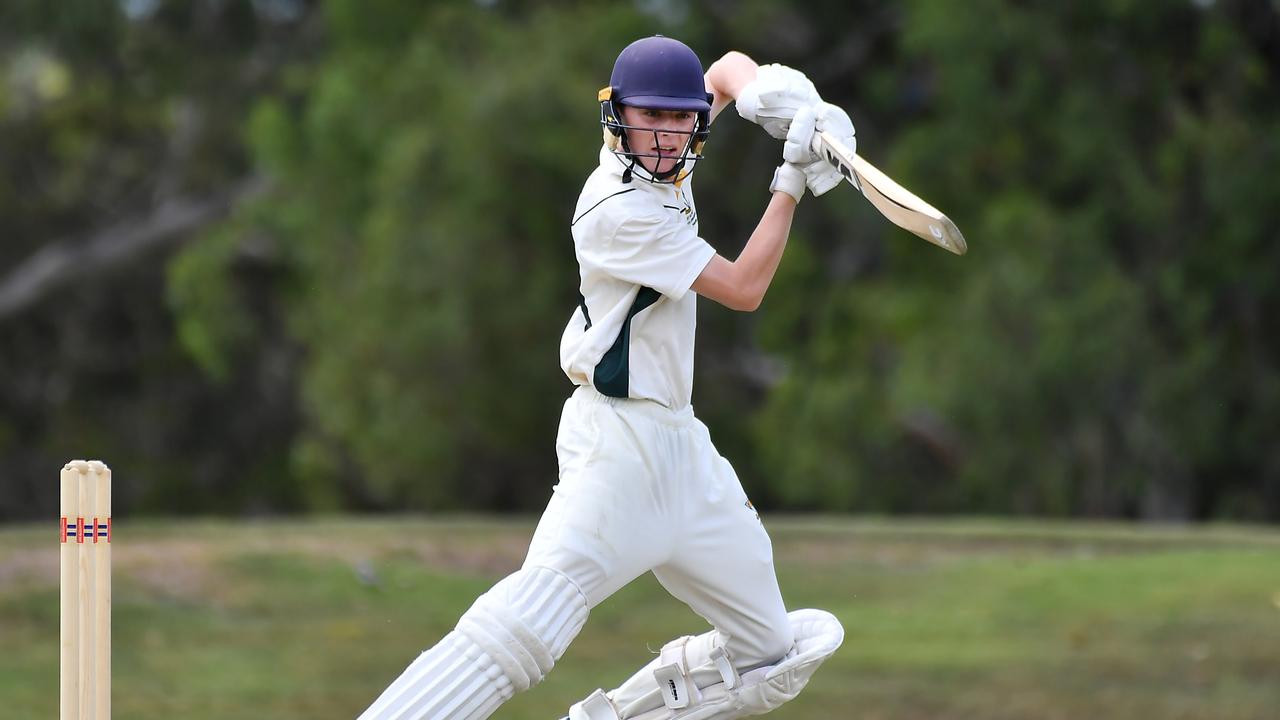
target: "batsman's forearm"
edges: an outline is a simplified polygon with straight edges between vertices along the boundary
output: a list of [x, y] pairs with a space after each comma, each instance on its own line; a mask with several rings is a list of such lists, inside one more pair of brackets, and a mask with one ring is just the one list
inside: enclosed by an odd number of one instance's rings
[[785, 247], [796, 205], [794, 198], [784, 191], [776, 191], [771, 199], [760, 221], [736, 260], [732, 261], [718, 254], [712, 257], [692, 285], [692, 289], [701, 296], [711, 299], [733, 310], [751, 312], [758, 308], [775, 274]]
[[794, 198], [784, 192], [775, 192], [760, 221], [734, 265], [739, 274], [739, 281], [747, 297], [747, 308], [752, 311], [759, 307], [775, 275], [786, 246], [796, 206]]

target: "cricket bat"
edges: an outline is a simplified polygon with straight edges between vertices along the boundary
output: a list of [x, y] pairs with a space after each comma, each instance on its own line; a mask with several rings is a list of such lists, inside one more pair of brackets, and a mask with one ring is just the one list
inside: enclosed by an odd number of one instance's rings
[[957, 255], [964, 255], [967, 251], [967, 244], [959, 229], [947, 216], [891, 179], [878, 169], [849, 149], [835, 137], [825, 132], [819, 132], [814, 134], [813, 145], [814, 152], [838, 169], [847, 181], [859, 190], [885, 217], [898, 226]]

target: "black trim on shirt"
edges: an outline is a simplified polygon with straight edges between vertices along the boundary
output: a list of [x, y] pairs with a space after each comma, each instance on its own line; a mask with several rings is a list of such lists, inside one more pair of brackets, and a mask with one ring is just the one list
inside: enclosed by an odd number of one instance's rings
[[590, 208], [585, 211], [571, 222], [571, 227], [600, 205], [607, 200], [613, 197], [635, 191], [638, 188], [629, 188], [617, 192], [603, 198]]
[[630, 329], [632, 320], [637, 314], [655, 303], [660, 297], [660, 293], [649, 287], [641, 287], [627, 314], [615, 341], [596, 366], [593, 375], [593, 385], [598, 392], [611, 397], [624, 398], [629, 397], [629, 359]]
[[584, 296], [581, 291], [578, 292], [579, 302], [579, 307], [581, 308], [585, 321], [584, 333], [592, 327], [592, 322], [587, 307]]

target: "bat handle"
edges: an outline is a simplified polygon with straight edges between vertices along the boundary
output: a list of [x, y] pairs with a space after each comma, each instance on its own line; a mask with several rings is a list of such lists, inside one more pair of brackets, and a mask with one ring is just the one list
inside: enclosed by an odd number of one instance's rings
[[824, 151], [824, 144], [821, 131], [815, 131], [812, 136], [811, 143], [811, 150], [817, 157], [826, 160], [826, 155]]

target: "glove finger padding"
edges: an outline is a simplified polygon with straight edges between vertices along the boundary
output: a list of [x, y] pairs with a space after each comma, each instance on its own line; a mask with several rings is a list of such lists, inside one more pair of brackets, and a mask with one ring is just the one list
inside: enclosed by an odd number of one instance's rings
[[777, 64], [759, 66], [756, 78], [740, 91], [735, 101], [735, 106], [740, 116], [763, 127], [775, 139], [785, 139], [792, 118], [800, 108], [811, 106], [821, 101], [814, 85], [804, 74], [792, 68]]
[[849, 116], [842, 108], [822, 101], [815, 109], [816, 121], [816, 130], [830, 134], [843, 143], [852, 152], [856, 152], [856, 138], [854, 126]]
[[800, 167], [806, 178], [806, 183], [809, 190], [815, 197], [823, 195], [841, 183], [844, 178], [840, 171], [825, 161], [820, 159], [804, 165]]
[[783, 151], [783, 158], [788, 162], [799, 164], [803, 164], [811, 162], [817, 158], [812, 149], [814, 132], [816, 128], [817, 116], [811, 107], [806, 106], [798, 109], [791, 123], [786, 136]]
[[[826, 132], [842, 142], [851, 151], [856, 151], [856, 139], [854, 127], [847, 113], [839, 107], [822, 101], [814, 110], [816, 118], [815, 131]], [[822, 195], [841, 183], [844, 178], [840, 171], [823, 159], [804, 164], [800, 167], [806, 175], [808, 188], [815, 197]]]

